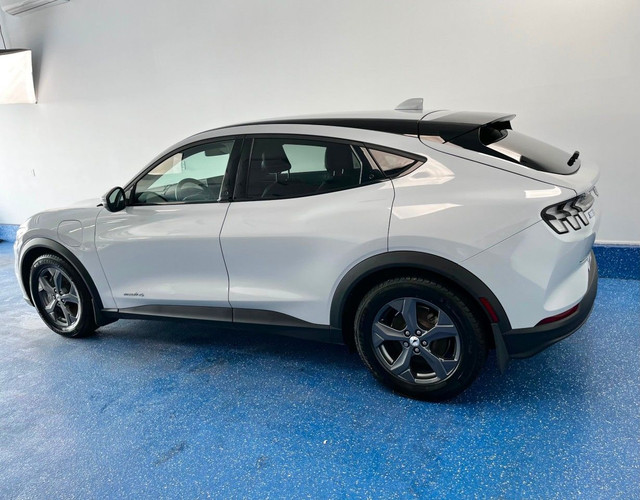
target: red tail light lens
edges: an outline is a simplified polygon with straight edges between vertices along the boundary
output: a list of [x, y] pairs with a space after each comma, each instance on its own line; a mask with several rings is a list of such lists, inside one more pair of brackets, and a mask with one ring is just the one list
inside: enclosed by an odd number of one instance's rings
[[498, 323], [499, 320], [497, 315], [495, 311], [491, 305], [488, 299], [484, 297], [480, 297], [480, 300], [485, 309], [489, 315], [493, 323]]
[[547, 324], [559, 321], [566, 318], [570, 316], [578, 310], [579, 305], [577, 304], [570, 309], [561, 313], [544, 319], [539, 322], [536, 326]]

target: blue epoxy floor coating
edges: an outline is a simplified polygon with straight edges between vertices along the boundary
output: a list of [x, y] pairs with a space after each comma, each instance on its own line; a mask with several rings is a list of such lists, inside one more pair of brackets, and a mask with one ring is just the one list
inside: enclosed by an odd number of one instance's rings
[[11, 247], [5, 243], [0, 246], [0, 498], [282, 498], [624, 498], [640, 498], [640, 281], [602, 279], [593, 316], [578, 333], [531, 359], [513, 362], [504, 376], [499, 374], [493, 354], [477, 382], [454, 403], [430, 404], [395, 396], [376, 383], [357, 358], [344, 348], [284, 338], [216, 331], [207, 325], [184, 322], [121, 321], [103, 328], [95, 338], [68, 341], [45, 328], [35, 312], [21, 300], [13, 277]]

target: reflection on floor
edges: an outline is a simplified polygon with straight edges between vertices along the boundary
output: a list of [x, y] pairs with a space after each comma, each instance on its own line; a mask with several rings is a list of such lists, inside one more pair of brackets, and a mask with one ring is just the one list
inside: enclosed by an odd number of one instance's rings
[[594, 312], [585, 327], [571, 337], [531, 359], [513, 362], [505, 374], [500, 376], [492, 353], [480, 378], [457, 401], [433, 405], [396, 396], [377, 384], [356, 357], [343, 348], [284, 338], [217, 331], [207, 325], [184, 322], [121, 321], [101, 329], [97, 337], [71, 341], [51, 333], [21, 299], [13, 276], [11, 246], [0, 243], [0, 318], [0, 498], [109, 497], [282, 497], [433, 498], [478, 496], [508, 498], [640, 497], [640, 354], [640, 281], [602, 279]]

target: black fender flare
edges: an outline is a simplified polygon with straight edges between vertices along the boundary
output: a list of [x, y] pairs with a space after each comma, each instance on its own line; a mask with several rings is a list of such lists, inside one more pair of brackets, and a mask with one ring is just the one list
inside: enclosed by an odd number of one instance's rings
[[[418, 270], [442, 277], [466, 291], [478, 305], [479, 309], [484, 312], [491, 326], [499, 357], [504, 356], [500, 352], [503, 346], [502, 332], [511, 331], [511, 326], [505, 310], [495, 295], [484, 282], [472, 273], [460, 265], [444, 258], [430, 254], [413, 251], [391, 251], [370, 257], [352, 267], [343, 277], [339, 283], [333, 296], [330, 311], [330, 324], [332, 328], [342, 329], [342, 318], [349, 295], [362, 280], [379, 271], [396, 268], [406, 268]], [[492, 319], [481, 299], [488, 301], [498, 318], [497, 322]]]
[[91, 296], [94, 315], [97, 327], [112, 322], [102, 314], [103, 306], [100, 295], [89, 273], [77, 257], [68, 249], [61, 244], [51, 239], [41, 237], [37, 237], [29, 240], [24, 244], [21, 250], [19, 263], [20, 275], [24, 289], [30, 294], [29, 289], [28, 282], [25, 282], [24, 265], [24, 258], [34, 249], [46, 249], [58, 254], [70, 263], [70, 264], [81, 277]]

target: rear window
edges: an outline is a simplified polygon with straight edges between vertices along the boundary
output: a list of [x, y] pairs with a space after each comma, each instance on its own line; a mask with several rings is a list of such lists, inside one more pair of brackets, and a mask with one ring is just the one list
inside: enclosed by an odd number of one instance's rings
[[467, 149], [471, 149], [522, 165], [535, 170], [557, 174], [568, 175], [576, 172], [580, 166], [579, 158], [569, 165], [572, 154], [544, 142], [515, 131], [497, 126], [487, 125], [451, 140], [451, 142]]

